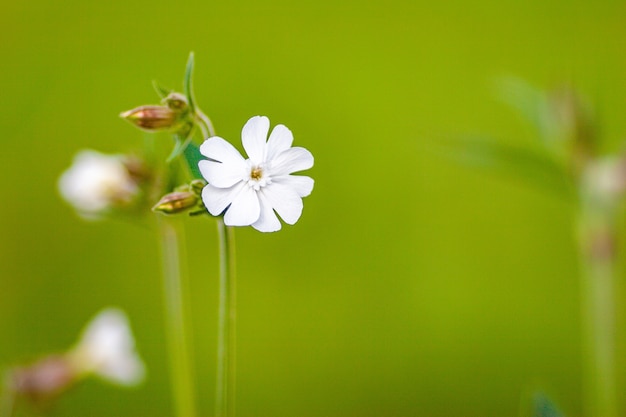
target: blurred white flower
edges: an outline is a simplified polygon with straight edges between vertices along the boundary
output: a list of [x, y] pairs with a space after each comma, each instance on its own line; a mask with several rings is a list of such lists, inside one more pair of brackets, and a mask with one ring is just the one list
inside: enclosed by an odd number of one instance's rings
[[583, 182], [584, 190], [598, 202], [600, 202], [611, 205], [617, 203], [624, 195], [626, 191], [626, 159], [621, 156], [607, 156], [591, 161], [587, 166], [583, 174]]
[[135, 342], [126, 315], [120, 310], [113, 308], [107, 308], [99, 313], [85, 328], [78, 343], [68, 356], [79, 372], [87, 374], [94, 374], [110, 382], [122, 385], [136, 385], [143, 380], [145, 373], [145, 368], [141, 359], [135, 350]]
[[137, 194], [139, 190], [138, 186], [131, 176], [121, 157], [117, 155], [107, 155], [91, 150], [83, 150], [75, 156], [72, 166], [62, 174], [58, 183], [60, 193], [64, 199], [72, 205], [83, 217], [92, 219], [97, 218], [106, 211], [111, 208], [129, 203]]
[[231, 144], [219, 137], [211, 137], [201, 145], [200, 152], [209, 159], [198, 162], [200, 171], [209, 184], [203, 189], [202, 199], [209, 212], [216, 216], [222, 214], [225, 210], [224, 221], [226, 225], [237, 226], [245, 226], [250, 225], [261, 232], [272, 232], [281, 229], [281, 224], [273, 210], [288, 224], [296, 223], [303, 210], [302, 198], [310, 194], [313, 188], [314, 182], [310, 177], [289, 175], [293, 173], [311, 168], [314, 162], [312, 154], [306, 149], [299, 147], [292, 147], [293, 136], [290, 130], [283, 125], [277, 125], [267, 140], [270, 123], [268, 118], [263, 116], [254, 116], [246, 123], [242, 131], [242, 144], [249, 158], [245, 160]]

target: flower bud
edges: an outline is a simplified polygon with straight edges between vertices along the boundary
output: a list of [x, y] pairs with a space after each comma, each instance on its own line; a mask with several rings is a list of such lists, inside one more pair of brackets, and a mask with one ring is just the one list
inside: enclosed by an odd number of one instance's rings
[[191, 191], [175, 191], [162, 197], [160, 201], [151, 209], [156, 212], [161, 212], [167, 214], [178, 214], [197, 207], [199, 202], [199, 198], [197, 194]]
[[179, 113], [167, 106], [151, 105], [146, 105], [121, 113], [120, 116], [141, 129], [151, 132], [173, 129], [179, 125]]
[[176, 111], [181, 112], [187, 109], [188, 105], [188, 101], [186, 97], [182, 94], [173, 92], [166, 97], [162, 100], [162, 103], [172, 110]]
[[51, 355], [40, 360], [29, 366], [12, 369], [8, 376], [8, 389], [11, 389], [14, 393], [28, 398], [36, 403], [52, 400], [64, 392], [76, 382], [78, 375], [70, 362], [64, 356], [56, 355]]
[[202, 191], [207, 184], [208, 183], [204, 180], [200, 179], [195, 179], [191, 181], [190, 186], [190, 190], [197, 194], [197, 195], [201, 197]]

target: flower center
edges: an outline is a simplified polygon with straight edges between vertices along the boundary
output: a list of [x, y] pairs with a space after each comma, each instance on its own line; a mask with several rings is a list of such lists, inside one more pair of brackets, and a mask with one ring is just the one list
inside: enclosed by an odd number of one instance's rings
[[251, 179], [258, 181], [259, 180], [263, 177], [263, 170], [259, 167], [252, 167], [250, 174]]
[[255, 191], [259, 191], [263, 187], [271, 183], [271, 179], [268, 174], [267, 170], [261, 165], [254, 165], [250, 164], [249, 169], [249, 174], [248, 178], [244, 179], [250, 187], [254, 188]]

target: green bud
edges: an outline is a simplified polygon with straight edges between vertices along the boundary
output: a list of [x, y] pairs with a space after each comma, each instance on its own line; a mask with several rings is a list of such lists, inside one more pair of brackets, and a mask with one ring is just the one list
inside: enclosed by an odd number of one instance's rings
[[197, 194], [191, 191], [177, 191], [164, 195], [161, 199], [152, 209], [153, 211], [168, 214], [176, 214], [184, 212], [197, 207], [199, 202], [199, 198]]
[[194, 192], [199, 196], [201, 196], [203, 188], [207, 185], [207, 182], [203, 180], [199, 179], [195, 179], [191, 181], [190, 186], [190, 190]]
[[162, 100], [163, 104], [174, 111], [181, 112], [185, 111], [188, 107], [188, 101], [186, 97], [182, 94], [173, 92], [166, 97]]

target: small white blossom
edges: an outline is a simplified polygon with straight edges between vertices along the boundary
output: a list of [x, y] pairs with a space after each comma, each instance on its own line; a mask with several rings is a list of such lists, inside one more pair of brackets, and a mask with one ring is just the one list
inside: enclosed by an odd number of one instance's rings
[[126, 315], [120, 310], [113, 308], [107, 308], [99, 313], [85, 328], [77, 345], [70, 353], [69, 357], [79, 372], [86, 374], [94, 374], [110, 382], [122, 385], [136, 385], [143, 380], [145, 373], [145, 368], [141, 359], [135, 350], [135, 342]]
[[219, 137], [211, 137], [201, 145], [200, 152], [209, 159], [198, 162], [200, 171], [209, 184], [202, 191], [202, 199], [209, 212], [216, 216], [222, 214], [225, 210], [224, 221], [227, 226], [245, 226], [250, 225], [261, 232], [272, 232], [281, 229], [281, 224], [274, 211], [288, 224], [295, 224], [301, 215], [303, 207], [302, 198], [310, 194], [315, 183], [310, 177], [290, 175], [293, 173], [311, 168], [314, 162], [312, 154], [306, 149], [299, 147], [292, 147], [293, 136], [290, 130], [283, 125], [276, 125], [267, 140], [270, 123], [268, 118], [263, 116], [254, 116], [246, 123], [242, 131], [242, 144], [249, 158], [245, 159], [230, 143]]
[[137, 194], [140, 189], [130, 175], [120, 156], [114, 155], [107, 155], [91, 150], [83, 150], [75, 156], [72, 166], [61, 175], [59, 182], [59, 191], [63, 198], [74, 207], [83, 216], [87, 218], [97, 218], [107, 210], [117, 206], [129, 203]]

